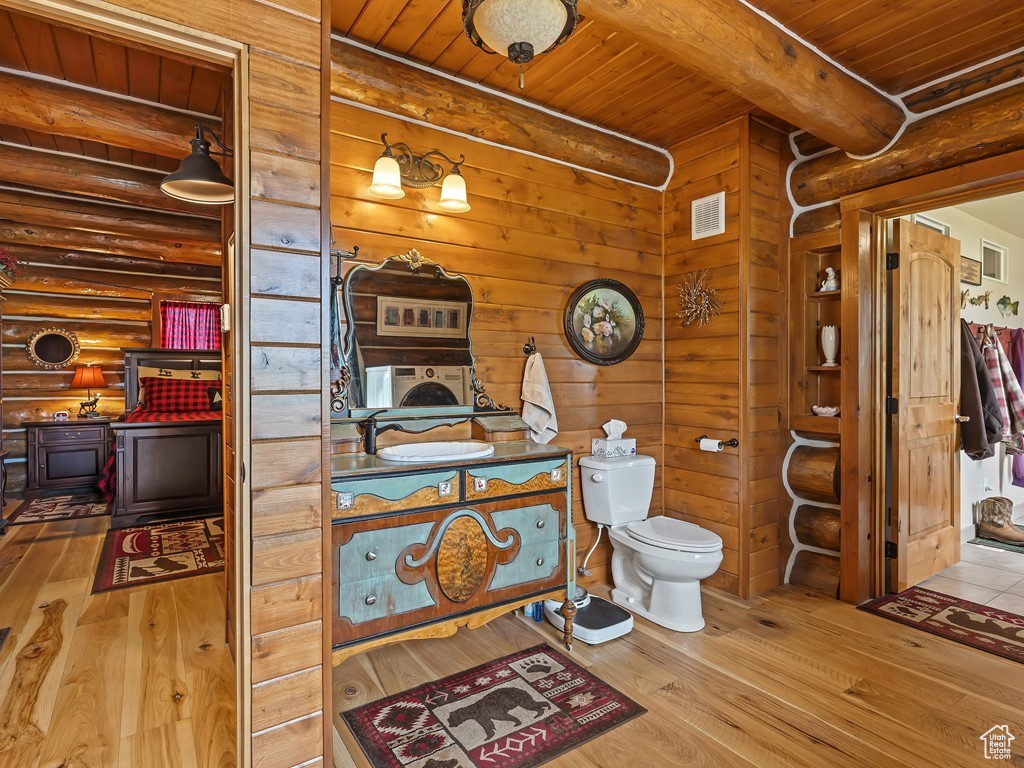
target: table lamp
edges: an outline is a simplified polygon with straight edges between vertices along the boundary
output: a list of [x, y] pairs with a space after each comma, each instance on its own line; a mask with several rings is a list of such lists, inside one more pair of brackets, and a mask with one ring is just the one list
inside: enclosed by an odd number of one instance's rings
[[100, 415], [95, 411], [100, 395], [91, 396], [91, 388], [95, 387], [100, 388], [106, 385], [101, 369], [90, 365], [77, 366], [69, 388], [76, 389], [87, 388], [87, 401], [81, 402], [78, 418], [96, 418]]

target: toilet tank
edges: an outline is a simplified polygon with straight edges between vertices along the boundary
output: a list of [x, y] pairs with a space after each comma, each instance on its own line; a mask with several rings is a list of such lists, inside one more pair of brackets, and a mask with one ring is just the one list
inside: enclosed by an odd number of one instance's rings
[[646, 519], [653, 491], [655, 472], [655, 462], [652, 456], [635, 455], [626, 457], [608, 459], [591, 456], [582, 457], [579, 462], [585, 515], [590, 520], [596, 523], [613, 526]]

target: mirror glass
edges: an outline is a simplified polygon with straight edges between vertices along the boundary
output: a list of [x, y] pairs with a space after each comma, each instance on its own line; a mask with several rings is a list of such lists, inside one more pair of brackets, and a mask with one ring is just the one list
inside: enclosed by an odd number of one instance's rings
[[348, 271], [341, 286], [340, 312], [342, 379], [331, 407], [337, 412], [358, 416], [384, 408], [421, 415], [439, 413], [454, 414], [508, 410], [490, 400], [476, 378], [470, 333], [474, 298], [469, 283], [462, 275], [452, 275], [415, 251], [389, 258], [377, 265], [357, 264]]
[[29, 357], [37, 366], [51, 370], [61, 369], [70, 365], [77, 359], [80, 349], [78, 339], [74, 333], [60, 328], [45, 328], [35, 333], [29, 340], [26, 346]]

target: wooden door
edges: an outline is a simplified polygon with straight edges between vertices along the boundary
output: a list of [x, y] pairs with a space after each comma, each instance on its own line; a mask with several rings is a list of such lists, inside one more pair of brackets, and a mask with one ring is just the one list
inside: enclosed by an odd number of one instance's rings
[[896, 537], [896, 557], [890, 562], [891, 588], [901, 592], [960, 560], [959, 487], [959, 442], [956, 420], [960, 381], [959, 360], [959, 241], [899, 219], [893, 230], [899, 261], [892, 278], [892, 395], [897, 401], [892, 427], [892, 508], [890, 536]]

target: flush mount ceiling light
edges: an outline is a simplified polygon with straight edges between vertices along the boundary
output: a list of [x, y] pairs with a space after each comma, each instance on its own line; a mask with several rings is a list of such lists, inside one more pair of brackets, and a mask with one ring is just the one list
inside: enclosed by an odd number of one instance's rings
[[[225, 176], [217, 162], [212, 159], [211, 154], [216, 154], [230, 158], [234, 152], [225, 146], [214, 132], [197, 122], [195, 136], [190, 142], [192, 149], [191, 154], [183, 159], [178, 170], [165, 177], [160, 184], [161, 190], [169, 196], [186, 201], [203, 204], [218, 205], [231, 203], [234, 199], [234, 184]], [[224, 151], [211, 153], [207, 134]]]
[[[400, 199], [406, 195], [402, 187], [421, 189], [430, 188], [443, 179], [438, 209], [449, 213], [461, 213], [471, 210], [467, 201], [465, 180], [459, 168], [465, 160], [464, 154], [456, 162], [439, 150], [431, 150], [421, 155], [416, 153], [404, 142], [388, 143], [385, 133], [380, 136], [385, 148], [375, 164], [372, 181], [367, 191], [373, 196], [383, 199]], [[451, 169], [446, 173], [439, 159], [451, 164]]]
[[520, 90], [524, 87], [522, 66], [532, 60], [535, 55], [556, 47], [568, 39], [575, 29], [579, 19], [576, 0], [463, 0], [463, 21], [467, 35], [472, 42], [486, 52], [504, 54], [512, 62], [520, 65]]

